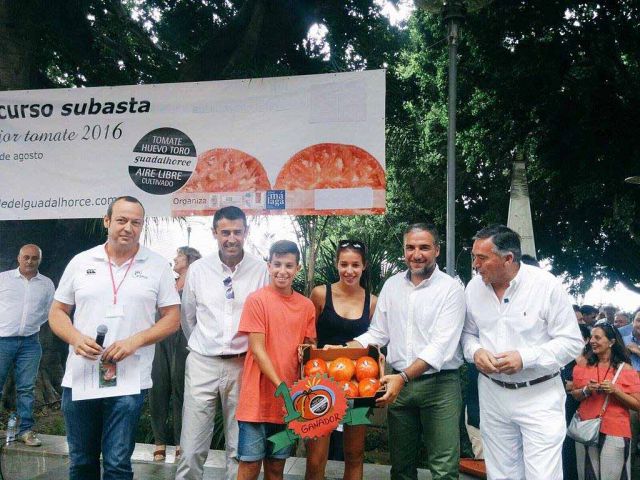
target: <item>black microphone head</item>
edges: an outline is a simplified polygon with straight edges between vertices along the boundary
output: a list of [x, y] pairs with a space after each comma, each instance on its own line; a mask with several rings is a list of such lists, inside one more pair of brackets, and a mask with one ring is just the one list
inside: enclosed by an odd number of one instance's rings
[[108, 333], [108, 328], [106, 325], [102, 324], [97, 327], [97, 333], [100, 335], [106, 335], [107, 331]]

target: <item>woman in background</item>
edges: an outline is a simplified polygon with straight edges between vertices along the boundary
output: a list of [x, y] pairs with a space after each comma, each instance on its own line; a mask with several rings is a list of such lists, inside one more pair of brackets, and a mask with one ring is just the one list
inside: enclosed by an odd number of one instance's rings
[[[376, 305], [377, 297], [369, 293], [366, 246], [363, 242], [355, 240], [342, 240], [338, 244], [336, 255], [336, 266], [339, 276], [338, 282], [316, 287], [312, 290], [310, 297], [316, 309], [316, 325], [319, 349], [327, 345], [338, 345], [343, 344], [362, 334], [367, 330]], [[363, 466], [366, 428], [363, 424], [356, 426], [344, 426], [344, 432], [334, 431], [331, 436], [323, 437], [306, 442], [307, 456], [306, 480], [320, 480], [325, 478], [324, 474], [331, 443], [334, 451], [344, 449], [344, 456], [332, 455], [332, 459], [344, 460], [344, 480], [359, 480], [363, 478]]]
[[[590, 350], [586, 350], [584, 356], [578, 358], [573, 374], [573, 397], [580, 402], [578, 410], [581, 420], [595, 419], [601, 412], [607, 396], [609, 400], [602, 417], [598, 445], [585, 447], [577, 443], [579, 457], [584, 456], [584, 465], [578, 465], [579, 472], [584, 472], [584, 480], [630, 480], [630, 442], [631, 434], [629, 409], [637, 410], [640, 406], [640, 380], [637, 373], [630, 364], [628, 353], [617, 329], [608, 323], [600, 323], [592, 329], [589, 342]], [[621, 367], [620, 371], [616, 378], [617, 371]]]
[[[154, 461], [163, 462], [166, 458], [166, 445], [170, 443], [176, 444], [175, 461], [179, 459], [181, 455], [179, 443], [181, 431], [182, 409], [184, 390], [185, 363], [188, 352], [187, 347], [187, 340], [180, 328], [176, 333], [157, 343], [155, 349], [155, 354], [152, 369], [152, 380], [153, 384], [149, 397], [152, 430], [154, 435], [155, 447], [153, 454]], [[177, 254], [174, 260], [173, 270], [178, 274], [176, 281], [176, 288], [181, 295], [189, 266], [202, 256], [197, 250], [191, 247], [185, 246], [177, 249]], [[167, 425], [170, 417], [173, 428], [173, 438]], [[170, 416], [171, 404], [173, 408]]]

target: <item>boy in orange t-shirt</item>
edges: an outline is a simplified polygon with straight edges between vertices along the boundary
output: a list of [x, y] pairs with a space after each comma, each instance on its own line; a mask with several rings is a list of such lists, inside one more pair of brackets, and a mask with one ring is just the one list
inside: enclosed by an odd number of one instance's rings
[[239, 427], [238, 456], [239, 463], [238, 480], [253, 480], [258, 478], [263, 462], [265, 480], [282, 479], [285, 461], [290, 456], [291, 448], [287, 447], [276, 452], [271, 451], [267, 438], [285, 429], [284, 419], [285, 412], [283, 399], [275, 396], [276, 389], [283, 381], [290, 387], [298, 378], [298, 345], [302, 343], [315, 343], [315, 309], [312, 302], [292, 289], [292, 283], [299, 269], [300, 253], [295, 243], [284, 240], [275, 243], [270, 247], [268, 269], [272, 283], [248, 296], [245, 302], [238, 331], [249, 335], [249, 350], [245, 360], [239, 401], [236, 412]]

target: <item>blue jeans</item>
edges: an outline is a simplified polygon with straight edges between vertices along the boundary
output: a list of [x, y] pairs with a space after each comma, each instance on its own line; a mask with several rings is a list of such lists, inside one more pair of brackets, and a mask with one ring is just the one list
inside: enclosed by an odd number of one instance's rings
[[251, 422], [239, 421], [238, 460], [246, 462], [255, 462], [266, 458], [271, 459], [284, 460], [290, 457], [292, 452], [292, 445], [287, 446], [276, 452], [272, 452], [272, 445], [267, 441], [269, 437], [285, 430], [286, 425], [263, 422]]
[[28, 336], [0, 337], [0, 396], [5, 384], [11, 366], [13, 365], [17, 392], [17, 413], [21, 420], [19, 430], [20, 434], [33, 428], [34, 422], [33, 416], [34, 390], [36, 378], [42, 353], [38, 333]]
[[100, 454], [103, 454], [103, 479], [133, 479], [131, 457], [135, 447], [135, 434], [143, 403], [145, 390], [139, 394], [87, 400], [72, 401], [72, 389], [63, 387], [62, 405], [69, 448], [70, 468], [69, 479], [74, 480], [100, 480]]

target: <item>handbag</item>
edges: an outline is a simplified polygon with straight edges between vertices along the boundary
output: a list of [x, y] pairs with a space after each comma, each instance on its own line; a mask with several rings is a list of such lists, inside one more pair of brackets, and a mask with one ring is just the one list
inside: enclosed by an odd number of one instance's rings
[[[597, 417], [592, 419], [584, 420], [581, 419], [578, 412], [575, 413], [572, 418], [567, 430], [567, 435], [575, 441], [588, 446], [595, 446], [598, 442], [602, 418], [608, 405], [609, 398], [609, 394], [607, 394], [603, 405]], [[612, 381], [612, 385], [616, 382], [621, 371], [625, 363], [621, 363], [618, 368]]]

